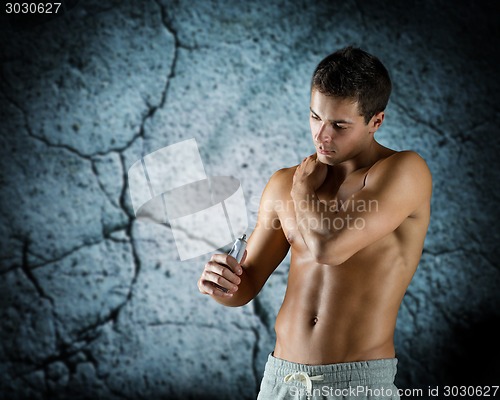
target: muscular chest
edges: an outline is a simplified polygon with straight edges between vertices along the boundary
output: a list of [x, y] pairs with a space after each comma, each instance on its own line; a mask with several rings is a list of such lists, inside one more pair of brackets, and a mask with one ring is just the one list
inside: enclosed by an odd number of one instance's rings
[[281, 207], [278, 211], [278, 215], [285, 235], [293, 250], [306, 251], [307, 249], [298, 228], [296, 216], [296, 207], [308, 207], [308, 209], [314, 211], [318, 217], [320, 222], [325, 219], [332, 219], [343, 204], [353, 196], [357, 192], [363, 188], [365, 181], [367, 170], [362, 170], [352, 174], [347, 178], [341, 181], [332, 179], [327, 179], [321, 187], [316, 190], [316, 195], [321, 203], [304, 201], [296, 203], [293, 201], [288, 190], [287, 197], [283, 203], [287, 207]]

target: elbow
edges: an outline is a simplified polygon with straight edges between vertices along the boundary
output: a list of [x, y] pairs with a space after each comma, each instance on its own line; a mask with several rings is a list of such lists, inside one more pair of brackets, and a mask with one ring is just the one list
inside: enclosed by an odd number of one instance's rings
[[221, 304], [228, 307], [241, 307], [247, 304], [256, 297], [258, 293], [252, 281], [246, 276], [247, 279], [244, 279], [244, 283], [238, 287], [238, 290], [234, 293], [232, 297], [228, 298], [226, 297], [222, 298], [220, 297], [216, 297], [215, 300]]
[[318, 254], [314, 254], [314, 259], [317, 264], [336, 266], [340, 265], [346, 261], [346, 259], [342, 259], [342, 258], [332, 254], [316, 253]]
[[236, 296], [237, 297], [229, 298], [223, 298], [213, 297], [216, 302], [224, 306], [229, 307], [235, 308], [237, 307], [241, 307], [249, 303], [252, 299], [253, 298], [244, 298]]
[[250, 302], [252, 299], [253, 301], [254, 296], [247, 296], [245, 297], [240, 297], [233, 300], [235, 301], [231, 302], [231, 301], [226, 304], [226, 306], [231, 307], [240, 307], [244, 306]]
[[223, 304], [227, 307], [235, 308], [240, 307], [241, 307], [247, 304], [247, 302], [242, 302], [232, 303], [231, 302]]
[[334, 266], [340, 265], [346, 261], [348, 257], [342, 254], [335, 239], [330, 237], [328, 240], [321, 238], [316, 238], [310, 246], [310, 250], [316, 263], [319, 264]]

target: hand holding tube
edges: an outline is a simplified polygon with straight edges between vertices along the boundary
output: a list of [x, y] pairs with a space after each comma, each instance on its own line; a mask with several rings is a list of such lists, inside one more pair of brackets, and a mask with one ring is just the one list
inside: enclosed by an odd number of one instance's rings
[[246, 257], [246, 235], [244, 235], [236, 240], [228, 254], [214, 254], [205, 266], [202, 274], [198, 282], [198, 288], [201, 293], [219, 297], [232, 297], [234, 293], [238, 290], [238, 286], [241, 282], [240, 276], [243, 272], [241, 265]]

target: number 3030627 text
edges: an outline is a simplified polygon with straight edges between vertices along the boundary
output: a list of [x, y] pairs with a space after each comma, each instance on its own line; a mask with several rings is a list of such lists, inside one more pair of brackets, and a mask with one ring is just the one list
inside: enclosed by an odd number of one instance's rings
[[8, 14], [58, 14], [59, 10], [62, 3], [53, 3], [49, 2], [43, 3], [30, 2], [32, 3], [25, 2], [21, 3], [6, 3], [5, 13]]

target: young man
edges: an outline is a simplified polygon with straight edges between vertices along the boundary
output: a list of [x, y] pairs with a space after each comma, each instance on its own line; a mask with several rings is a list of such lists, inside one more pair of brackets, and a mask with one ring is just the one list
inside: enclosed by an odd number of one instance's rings
[[370, 398], [399, 398], [394, 382], [397, 362], [393, 338], [399, 306], [420, 260], [430, 217], [431, 174], [424, 160], [412, 151], [397, 152], [378, 144], [373, 135], [382, 124], [391, 89], [391, 82], [387, 71], [378, 59], [359, 49], [348, 47], [326, 57], [315, 70], [311, 84], [310, 127], [316, 152], [297, 166], [277, 171], [270, 179], [263, 193], [256, 227], [248, 241], [246, 257], [240, 263], [226, 254], [215, 254], [206, 265], [198, 283], [199, 290], [225, 306], [242, 306], [255, 297], [291, 247], [291, 261], [286, 294], [275, 323], [276, 345], [267, 362], [258, 400], [305, 399], [309, 396]]

